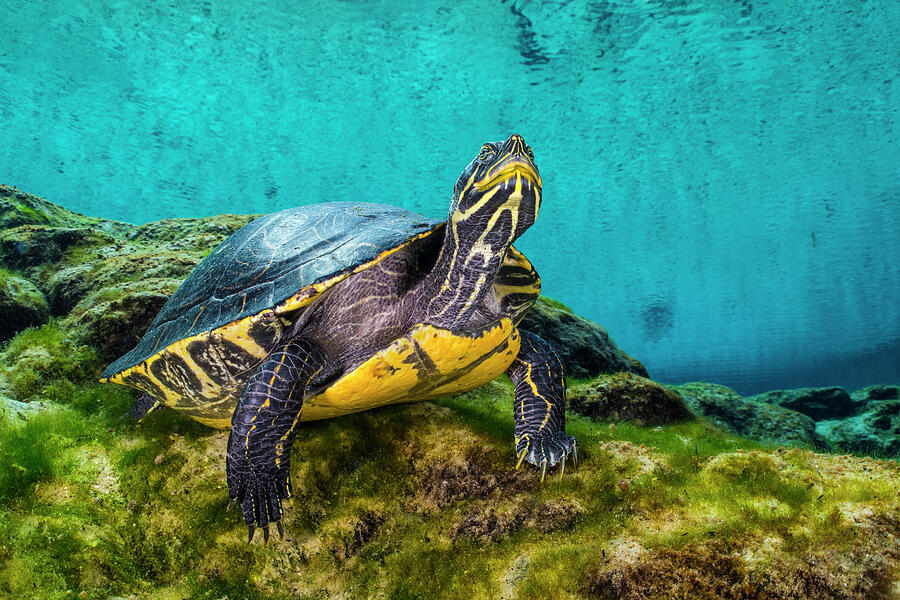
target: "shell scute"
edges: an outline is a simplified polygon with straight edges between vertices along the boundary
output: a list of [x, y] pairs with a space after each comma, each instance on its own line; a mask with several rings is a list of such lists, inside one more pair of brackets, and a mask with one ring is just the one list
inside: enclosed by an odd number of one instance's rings
[[199, 403], [220, 401], [223, 384], [234, 382], [235, 369], [249, 369], [267, 354], [285, 329], [284, 315], [296, 315], [319, 294], [351, 274], [370, 266], [413, 240], [428, 235], [442, 224], [396, 206], [344, 202], [310, 205], [281, 211], [256, 219], [227, 238], [203, 260], [169, 299], [136, 347], [110, 365], [100, 377], [105, 380], [137, 387], [157, 397], [161, 388], [170, 403]]

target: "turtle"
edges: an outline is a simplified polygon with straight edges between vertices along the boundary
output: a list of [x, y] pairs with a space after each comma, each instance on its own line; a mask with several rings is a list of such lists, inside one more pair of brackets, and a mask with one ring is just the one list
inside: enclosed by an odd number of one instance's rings
[[255, 219], [228, 237], [199, 263], [161, 309], [138, 344], [104, 370], [100, 380], [134, 387], [140, 392], [129, 414], [139, 418], [163, 404], [210, 426], [230, 430], [225, 461], [229, 506], [240, 505], [251, 542], [257, 529], [267, 542], [271, 523], [283, 537], [282, 502], [291, 497], [291, 450], [301, 422], [330, 418], [389, 404], [427, 400], [471, 390], [507, 373], [514, 385], [514, 442], [516, 469], [525, 461], [540, 469], [542, 480], [548, 468], [560, 464], [561, 476], [568, 456], [577, 463], [577, 441], [565, 432], [565, 381], [563, 364], [551, 345], [533, 333], [518, 328], [518, 323], [540, 295], [540, 278], [529, 260], [512, 245], [535, 221], [541, 205], [542, 182], [531, 148], [518, 133], [502, 141], [485, 143], [455, 182], [447, 219], [430, 219], [397, 206], [360, 202], [321, 202], [283, 210]]

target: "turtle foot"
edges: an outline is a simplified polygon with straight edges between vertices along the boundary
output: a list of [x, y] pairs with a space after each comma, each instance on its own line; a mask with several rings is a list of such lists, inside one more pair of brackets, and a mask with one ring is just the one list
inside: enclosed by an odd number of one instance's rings
[[562, 432], [538, 431], [538, 432], [525, 433], [516, 439], [517, 469], [521, 466], [522, 462], [527, 462], [541, 469], [541, 480], [544, 480], [548, 468], [560, 463], [560, 478], [564, 472], [566, 459], [571, 455], [573, 460], [573, 464], [577, 465], [577, 439]]
[[281, 521], [283, 512], [282, 503], [284, 496], [278, 492], [278, 486], [267, 480], [258, 480], [254, 482], [241, 482], [233, 486], [229, 481], [229, 491], [232, 498], [228, 506], [240, 505], [245, 523], [248, 527], [248, 543], [252, 542], [257, 529], [261, 529], [264, 544], [268, 542], [270, 525], [274, 524], [277, 528], [280, 535], [283, 539], [283, 528]]
[[276, 470], [275, 477], [260, 473], [251, 468], [248, 461], [238, 459], [228, 462], [228, 484], [230, 501], [228, 507], [239, 505], [243, 515], [244, 521], [248, 528], [248, 543], [252, 541], [257, 530], [261, 528], [264, 544], [268, 542], [270, 525], [274, 524], [283, 540], [284, 532], [281, 520], [283, 513], [282, 502], [290, 497], [291, 488], [289, 477]]

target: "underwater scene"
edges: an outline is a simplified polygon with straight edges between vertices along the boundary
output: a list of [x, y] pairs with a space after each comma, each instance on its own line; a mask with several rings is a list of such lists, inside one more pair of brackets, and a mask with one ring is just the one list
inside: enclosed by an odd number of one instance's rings
[[900, 35], [900, 4], [886, 0], [788, 1], [321, 0], [11, 1], [0, 5], [0, 339], [0, 599], [676, 599], [900, 599]]

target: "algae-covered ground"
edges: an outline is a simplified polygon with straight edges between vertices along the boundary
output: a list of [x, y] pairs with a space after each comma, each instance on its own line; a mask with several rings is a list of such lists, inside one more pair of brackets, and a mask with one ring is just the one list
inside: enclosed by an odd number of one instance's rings
[[[900, 464], [894, 461], [761, 444], [734, 436], [699, 418], [648, 427], [569, 414], [568, 431], [579, 439], [579, 466], [552, 472], [543, 483], [534, 468], [514, 469], [512, 387], [506, 377], [468, 394], [431, 403], [390, 407], [304, 426], [293, 451], [294, 502], [284, 517], [285, 538], [249, 544], [240, 512], [227, 512], [224, 451], [228, 433], [207, 428], [165, 408], [137, 423], [123, 417], [135, 395], [125, 388], [95, 382], [110, 357], [131, 342], [172, 290], [209, 247], [247, 220], [243, 217], [160, 222], [138, 228], [76, 216], [17, 192], [0, 199], [0, 264], [9, 275], [35, 282], [55, 315], [45, 324], [20, 331], [0, 350], [0, 598], [226, 598], [436, 598], [771, 599], [900, 599]], [[572, 389], [611, 387], [581, 380]]]
[[760, 446], [722, 433], [698, 419], [652, 429], [569, 416], [569, 431], [580, 439], [579, 464], [542, 482], [534, 469], [513, 469], [511, 383], [501, 380], [471, 393], [433, 403], [392, 407], [305, 426], [294, 449], [295, 502], [285, 516], [286, 539], [248, 545], [240, 514], [228, 512], [223, 460], [227, 433], [206, 428], [170, 410], [158, 411], [139, 424], [122, 418], [133, 396], [128, 390], [92, 382], [99, 365], [92, 349], [72, 345], [55, 323], [21, 333], [5, 348], [0, 365], [19, 396], [30, 402], [8, 416], [0, 431], [0, 597], [21, 598], [332, 598], [875, 598], [896, 596], [900, 553], [900, 466], [896, 462]]

